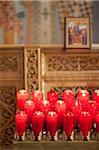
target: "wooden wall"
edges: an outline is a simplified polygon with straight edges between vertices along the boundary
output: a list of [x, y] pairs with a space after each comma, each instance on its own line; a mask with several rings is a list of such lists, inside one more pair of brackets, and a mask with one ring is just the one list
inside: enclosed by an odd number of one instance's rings
[[19, 46], [0, 46], [0, 145], [3, 144], [8, 144], [12, 143], [13, 139], [15, 125], [14, 116], [15, 118], [16, 106], [16, 91], [24, 87], [24, 72], [23, 67], [24, 63], [23, 52], [23, 47]]
[[24, 88], [30, 91], [30, 92], [34, 89], [40, 89], [41, 87], [41, 67], [40, 69], [41, 63], [41, 52], [39, 46], [19, 46], [8, 45], [4, 46], [0, 46], [0, 145], [3, 144], [9, 144], [13, 142], [13, 139], [15, 127], [15, 113], [17, 108], [16, 104], [17, 106], [16, 92], [20, 89]]
[[[16, 103], [17, 105], [16, 96], [16, 92], [18, 89], [25, 88], [30, 91], [34, 89], [41, 89], [45, 91], [45, 96], [49, 90], [54, 89], [61, 93], [61, 91], [67, 88], [70, 88], [76, 91], [80, 88], [85, 88], [92, 89], [99, 88], [99, 49], [96, 50], [95, 48], [91, 50], [87, 49], [68, 49], [65, 51], [61, 48], [63, 47], [58, 45], [52, 46], [45, 46], [39, 45], [33, 46], [20, 46], [12, 46], [8, 45], [10, 46], [0, 46], [0, 145], [3, 144], [9, 144], [13, 142], [13, 138], [15, 126], [15, 120], [14, 120], [16, 109]], [[43, 82], [44, 84], [46, 86], [43, 86]]]
[[89, 49], [68, 49], [64, 51], [61, 46], [57, 46], [53, 47], [51, 46], [49, 47], [45, 46], [45, 49], [43, 46], [44, 62], [44, 73], [42, 78], [43, 78], [45, 85], [45, 96], [49, 90], [54, 89], [55, 89], [60, 93], [65, 89], [69, 89], [67, 88], [74, 90], [76, 93], [79, 88], [86, 88], [89, 90], [97, 88], [99, 88], [99, 50]]

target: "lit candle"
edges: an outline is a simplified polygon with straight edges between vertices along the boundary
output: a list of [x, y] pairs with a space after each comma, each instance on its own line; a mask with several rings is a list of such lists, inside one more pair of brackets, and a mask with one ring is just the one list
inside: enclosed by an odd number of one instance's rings
[[93, 93], [93, 100], [97, 101], [96, 102], [96, 108], [98, 112], [99, 110], [99, 88], [97, 91], [96, 89]]
[[45, 117], [46, 116], [42, 113], [44, 112], [39, 111], [35, 111], [37, 112], [33, 113], [32, 120], [32, 130], [34, 133], [35, 139], [37, 139], [40, 133], [43, 129]]
[[55, 110], [58, 116], [58, 125], [59, 127], [63, 127], [63, 116], [66, 112], [66, 105], [64, 101], [60, 100], [58, 100], [55, 104]]
[[97, 91], [96, 89], [93, 93], [93, 100], [95, 100], [98, 105], [99, 103], [99, 88]]
[[35, 112], [36, 107], [34, 103], [32, 102], [34, 101], [29, 100], [25, 102], [24, 109], [27, 115], [27, 123], [30, 124], [32, 123], [32, 118], [33, 112]]
[[65, 90], [62, 94], [62, 98], [67, 104], [69, 100], [74, 100], [74, 92], [71, 90]]
[[77, 94], [78, 100], [83, 101], [84, 100], [88, 101], [90, 96], [88, 91], [86, 90], [80, 90]]
[[79, 118], [79, 116], [81, 112], [82, 108], [80, 104], [76, 99], [74, 105], [74, 111], [73, 109], [75, 119], [75, 123], [78, 124]]
[[34, 90], [32, 93], [32, 101], [35, 103], [36, 107], [36, 111], [40, 111], [39, 110], [40, 105], [43, 100], [43, 93], [39, 90]]
[[66, 112], [68, 113], [64, 114], [63, 119], [63, 129], [67, 137], [67, 140], [71, 140], [70, 137], [72, 132], [74, 128], [74, 114], [71, 112]]
[[87, 137], [88, 133], [91, 129], [91, 117], [89, 113], [90, 112], [82, 111], [79, 118], [80, 131], [82, 132], [83, 136], [83, 140], [87, 140]]
[[55, 140], [54, 139], [55, 134], [58, 129], [58, 117], [56, 113], [57, 112], [51, 111], [47, 113], [49, 114], [46, 115], [46, 123], [47, 131], [49, 131], [51, 138], [51, 140]]
[[24, 90], [19, 90], [17, 93], [17, 101], [18, 109], [22, 111], [24, 110], [24, 107], [25, 101], [29, 99], [29, 94], [26, 90], [22, 89]]
[[48, 100], [43, 100], [40, 106], [40, 111], [41, 111], [45, 114], [47, 114], [49, 110], [50, 111], [51, 110], [51, 106]]
[[24, 111], [18, 111], [15, 116], [15, 121], [16, 129], [17, 133], [18, 131], [19, 137], [22, 137], [23, 133], [26, 131], [27, 117], [27, 113], [26, 115]]
[[51, 105], [51, 109], [54, 110], [55, 103], [57, 102], [58, 98], [58, 93], [56, 91], [52, 90], [48, 92], [47, 95], [47, 99], [50, 103]]
[[62, 98], [65, 103], [66, 103], [67, 111], [72, 111], [72, 110], [74, 106], [74, 92], [71, 90], [65, 90], [62, 94]]
[[86, 90], [81, 90], [77, 93], [77, 97], [82, 106], [83, 111], [87, 111], [88, 107], [88, 103], [90, 96], [88, 91]]
[[91, 117], [92, 123], [95, 121], [96, 109], [96, 101], [90, 100], [88, 104], [88, 112], [89, 112]]

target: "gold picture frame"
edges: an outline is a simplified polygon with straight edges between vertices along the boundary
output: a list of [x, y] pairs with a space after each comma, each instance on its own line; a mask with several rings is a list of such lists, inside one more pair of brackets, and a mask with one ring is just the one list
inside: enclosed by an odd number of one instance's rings
[[69, 17], [65, 17], [64, 20], [64, 47], [67, 48], [90, 48], [91, 46], [91, 41], [90, 26], [90, 18], [81, 18], [75, 17], [77, 18]]

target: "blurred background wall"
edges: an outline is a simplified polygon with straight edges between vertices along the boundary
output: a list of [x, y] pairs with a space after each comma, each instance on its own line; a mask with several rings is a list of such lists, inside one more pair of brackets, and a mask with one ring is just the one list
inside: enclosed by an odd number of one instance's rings
[[63, 44], [63, 38], [64, 20], [64, 16], [81, 17], [89, 17], [91, 18], [92, 30], [92, 42], [95, 43], [99, 43], [99, 1], [83, 0], [61, 0], [35, 0], [29, 1], [13, 0], [7, 1], [2, 0], [1, 2], [0, 0], [0, 44]]

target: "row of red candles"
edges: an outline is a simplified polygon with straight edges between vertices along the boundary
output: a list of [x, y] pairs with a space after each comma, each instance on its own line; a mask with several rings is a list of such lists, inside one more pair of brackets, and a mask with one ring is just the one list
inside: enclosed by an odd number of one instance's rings
[[74, 92], [70, 90], [65, 90], [62, 94], [62, 100], [58, 100], [59, 98], [58, 94], [56, 91], [52, 90], [47, 94], [47, 100], [43, 100], [43, 95], [41, 91], [37, 90], [32, 92], [32, 100], [29, 100], [29, 94], [30, 93], [25, 90], [21, 90], [17, 92], [17, 104], [18, 110], [16, 114], [16, 130], [18, 133], [20, 138], [26, 130], [26, 127], [28, 124], [32, 124], [32, 131], [34, 132], [34, 136], [37, 137], [42, 130], [45, 125], [47, 132], [48, 130], [50, 134], [52, 139], [54, 139], [55, 134], [58, 129], [58, 128], [62, 127], [67, 137], [67, 139], [69, 139], [71, 134], [74, 129], [74, 125], [77, 124], [79, 125], [79, 128], [83, 135], [83, 137], [85, 140], [88, 134], [88, 133], [91, 129], [93, 123], [96, 123], [96, 132], [98, 132], [99, 134], [99, 90], [95, 90], [93, 94], [93, 100], [90, 100], [90, 95], [88, 91], [84, 90], [80, 90], [77, 94], [77, 100], [74, 100]]

